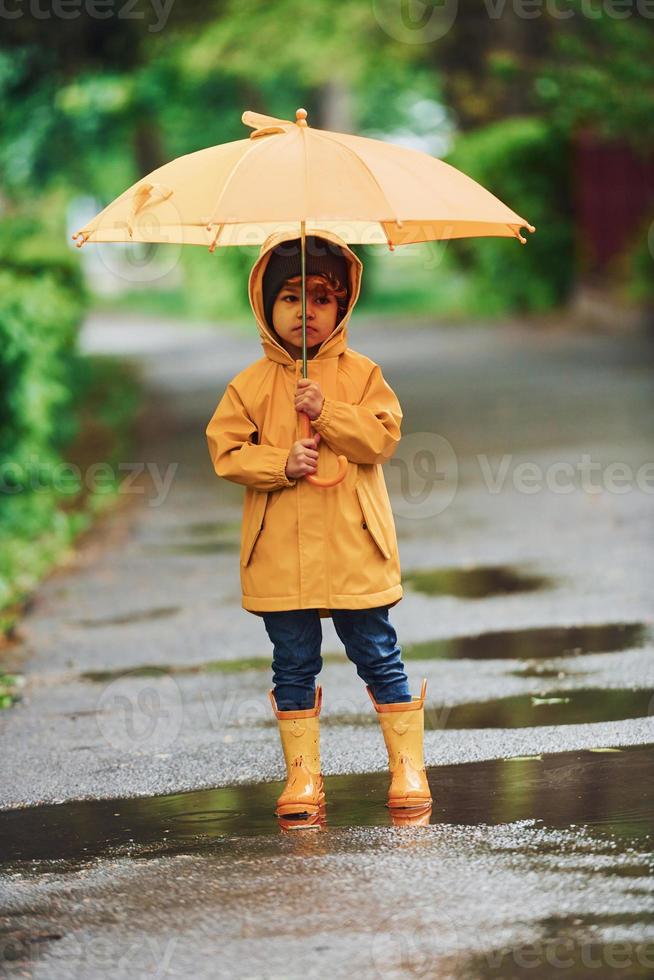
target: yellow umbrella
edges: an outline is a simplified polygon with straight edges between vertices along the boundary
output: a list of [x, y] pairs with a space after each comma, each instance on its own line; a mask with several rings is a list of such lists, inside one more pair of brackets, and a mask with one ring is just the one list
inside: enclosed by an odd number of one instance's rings
[[[329, 229], [349, 244], [384, 244], [393, 250], [397, 245], [465, 237], [514, 237], [525, 243], [520, 228], [536, 229], [475, 181], [453, 167], [422, 152], [368, 138], [317, 129], [308, 125], [306, 109], [297, 109], [295, 122], [246, 111], [241, 120], [253, 129], [249, 138], [207, 148], [176, 158], [135, 183], [72, 236], [79, 247], [90, 242], [150, 242], [206, 245], [212, 253], [217, 247], [261, 245], [272, 232], [289, 231], [302, 239], [302, 319], [303, 377], [307, 377], [305, 251], [305, 236]], [[343, 478], [347, 461], [341, 455], [338, 475], [331, 481], [310, 474], [306, 479], [318, 486], [332, 486]], [[310, 419], [302, 412], [303, 435], [310, 435]]]

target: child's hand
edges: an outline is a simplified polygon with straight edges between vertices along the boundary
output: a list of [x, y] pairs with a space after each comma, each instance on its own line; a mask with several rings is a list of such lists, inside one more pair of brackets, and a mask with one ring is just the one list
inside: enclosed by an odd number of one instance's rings
[[317, 383], [306, 378], [302, 378], [298, 380], [295, 398], [295, 408], [297, 412], [304, 412], [311, 420], [315, 420], [321, 413], [324, 401], [324, 397]]
[[302, 438], [294, 443], [290, 451], [286, 467], [286, 476], [290, 479], [297, 479], [311, 473], [315, 473], [317, 469], [318, 454], [317, 447], [321, 437], [319, 433], [315, 433], [313, 437]]

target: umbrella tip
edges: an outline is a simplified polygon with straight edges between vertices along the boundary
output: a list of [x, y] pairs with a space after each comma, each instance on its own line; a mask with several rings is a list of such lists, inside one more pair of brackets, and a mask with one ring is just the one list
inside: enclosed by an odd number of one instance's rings
[[296, 111], [296, 124], [300, 126], [306, 126], [308, 125], [306, 121], [308, 113], [306, 109], [302, 108], [298, 108]]

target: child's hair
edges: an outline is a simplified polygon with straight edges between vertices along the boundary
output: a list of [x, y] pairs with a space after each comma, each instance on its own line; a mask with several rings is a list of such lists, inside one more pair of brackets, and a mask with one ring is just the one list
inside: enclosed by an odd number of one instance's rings
[[[335, 296], [338, 307], [337, 325], [347, 312], [348, 300], [348, 291], [345, 285], [340, 282], [333, 274], [329, 273], [320, 273], [310, 274], [312, 278], [319, 280], [318, 285], [321, 286], [326, 294]], [[301, 275], [286, 279], [279, 292], [284, 288], [289, 285], [301, 287]]]
[[[314, 275], [320, 277], [326, 290], [336, 297], [339, 308], [339, 323], [347, 309], [348, 285], [349, 274], [347, 260], [342, 248], [331, 242], [318, 236], [306, 236], [306, 276]], [[265, 266], [262, 283], [262, 294], [264, 313], [268, 325], [272, 327], [272, 309], [278, 293], [285, 283], [291, 281], [295, 284], [300, 281], [302, 244], [300, 238], [280, 243], [272, 251]]]

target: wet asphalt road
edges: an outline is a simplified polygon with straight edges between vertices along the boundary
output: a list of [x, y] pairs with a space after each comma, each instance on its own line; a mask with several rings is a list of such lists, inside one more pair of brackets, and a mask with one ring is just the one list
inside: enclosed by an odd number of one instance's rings
[[[130, 352], [142, 365], [153, 396], [142, 448], [126, 469], [122, 506], [91, 535], [69, 568], [45, 582], [23, 627], [24, 642], [3, 653], [3, 662], [26, 677], [21, 701], [0, 716], [6, 765], [0, 790], [0, 830], [6, 840], [2, 937], [5, 966], [15, 976], [314, 976], [552, 976], [647, 976], [654, 967], [650, 785], [654, 763], [652, 639], [654, 530], [652, 344], [646, 337], [581, 336], [535, 326], [377, 325], [358, 319], [350, 329], [350, 345], [380, 362], [405, 411], [401, 450], [385, 469], [398, 529], [406, 596], [391, 612], [415, 693], [423, 676], [428, 678], [426, 757], [435, 803], [429, 827], [391, 828], [384, 805], [385, 754], [363, 685], [346, 659], [330, 622], [323, 621], [323, 758], [333, 803], [327, 830], [283, 835], [269, 817], [283, 766], [267, 698], [270, 652], [262, 621], [239, 607], [238, 548], [241, 489], [214, 478], [203, 432], [227, 379], [260, 354], [257, 339], [244, 331], [225, 334], [93, 317], [83, 338], [87, 350]], [[190, 807], [201, 814], [181, 834], [169, 811], [187, 813], [191, 790], [210, 794]], [[452, 804], [470, 783], [489, 791], [465, 806]], [[131, 797], [130, 821], [121, 823], [121, 797]]]

